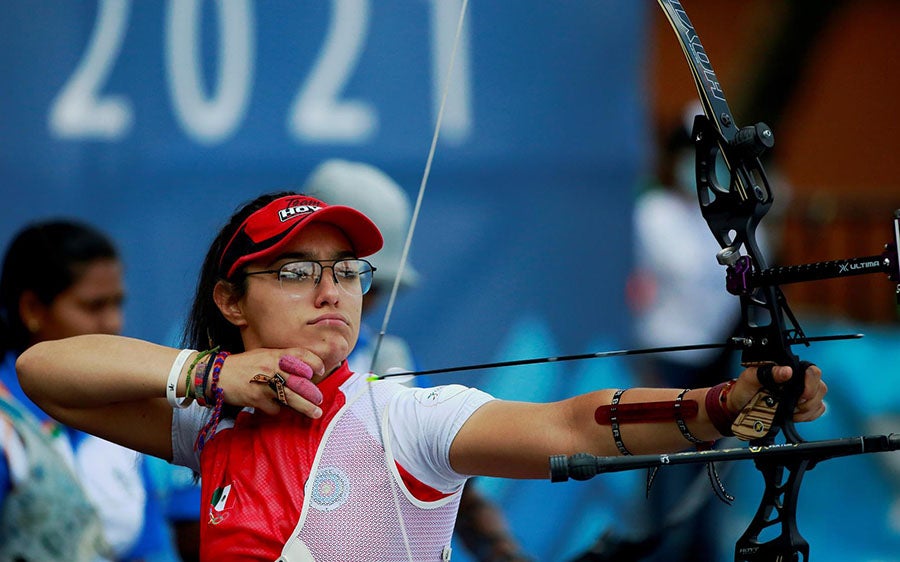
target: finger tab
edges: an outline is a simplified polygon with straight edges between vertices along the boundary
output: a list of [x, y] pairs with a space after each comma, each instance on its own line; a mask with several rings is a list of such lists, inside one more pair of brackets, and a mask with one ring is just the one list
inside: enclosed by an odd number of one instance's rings
[[311, 379], [313, 375], [313, 371], [311, 367], [303, 361], [292, 355], [283, 355], [279, 361], [279, 367], [281, 370], [291, 374]]
[[307, 400], [318, 405], [323, 401], [323, 396], [319, 388], [309, 381], [303, 378], [294, 376], [289, 376], [287, 380], [287, 387]]

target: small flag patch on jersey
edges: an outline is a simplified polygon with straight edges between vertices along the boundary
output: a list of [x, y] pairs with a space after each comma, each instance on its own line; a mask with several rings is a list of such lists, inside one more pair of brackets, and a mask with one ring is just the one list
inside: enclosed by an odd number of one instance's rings
[[235, 496], [232, 490], [232, 486], [230, 483], [229, 485], [218, 488], [213, 492], [211, 502], [212, 509], [219, 512], [224, 511], [233, 507]]

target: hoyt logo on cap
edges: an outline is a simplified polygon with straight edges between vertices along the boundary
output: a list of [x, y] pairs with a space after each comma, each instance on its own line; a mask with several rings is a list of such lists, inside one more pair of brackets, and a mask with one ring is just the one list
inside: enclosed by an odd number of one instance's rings
[[352, 245], [357, 257], [365, 257], [380, 250], [384, 241], [376, 225], [361, 212], [346, 206], [330, 206], [315, 198], [299, 195], [290, 195], [276, 199], [254, 212], [242, 223], [223, 250], [219, 265], [220, 275], [227, 279], [232, 277], [246, 262], [267, 258], [274, 258], [312, 222], [334, 225], [344, 233]]
[[321, 206], [311, 205], [296, 205], [278, 211], [278, 216], [281, 222], [283, 222], [299, 215], [304, 215], [312, 213], [321, 209]]

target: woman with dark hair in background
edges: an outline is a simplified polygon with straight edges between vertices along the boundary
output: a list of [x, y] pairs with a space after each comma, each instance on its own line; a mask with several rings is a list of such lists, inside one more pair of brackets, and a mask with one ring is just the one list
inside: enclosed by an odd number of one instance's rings
[[93, 228], [76, 222], [58, 220], [33, 224], [19, 232], [11, 243], [5, 256], [0, 283], [0, 328], [2, 332], [2, 362], [0, 366], [0, 560], [76, 561], [105, 559], [128, 560], [147, 553], [129, 552], [139, 537], [145, 520], [146, 495], [137, 457], [133, 451], [59, 424], [36, 406], [23, 392], [15, 372], [15, 360], [25, 349], [36, 343], [85, 334], [119, 334], [123, 321], [122, 306], [125, 293], [119, 256], [111, 240]]

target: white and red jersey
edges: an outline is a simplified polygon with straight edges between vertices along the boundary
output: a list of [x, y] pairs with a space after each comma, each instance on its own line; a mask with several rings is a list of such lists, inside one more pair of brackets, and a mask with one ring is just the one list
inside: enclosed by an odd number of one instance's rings
[[493, 398], [480, 391], [456, 385], [425, 389], [411, 388], [388, 381], [367, 382], [364, 376], [350, 372], [345, 364], [318, 385], [323, 394], [323, 417], [314, 420], [286, 408], [276, 417], [244, 409], [235, 420], [223, 420], [199, 457], [192, 449], [197, 433], [209, 417], [210, 410], [194, 406], [185, 410], [175, 410], [173, 421], [174, 462], [200, 471], [202, 477], [201, 542], [203, 560], [274, 560], [283, 554], [288, 561], [345, 562], [357, 560], [446, 560], [462, 487], [467, 477], [451, 470], [448, 450], [459, 428], [477, 408]]

